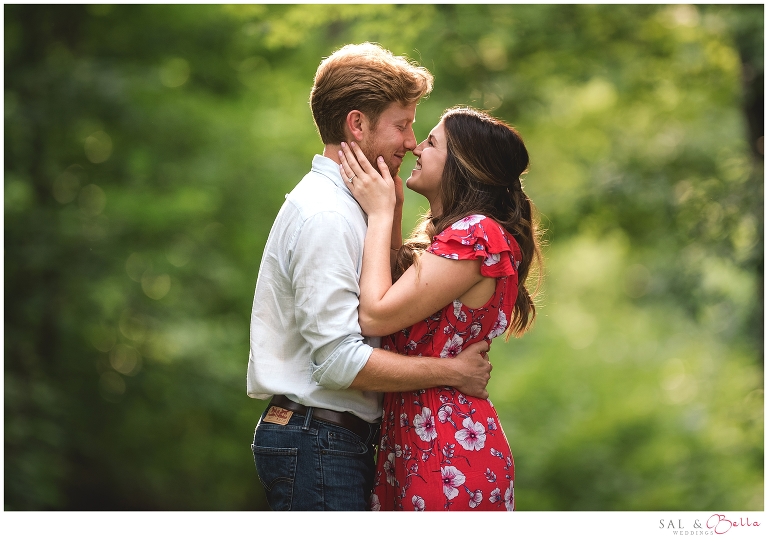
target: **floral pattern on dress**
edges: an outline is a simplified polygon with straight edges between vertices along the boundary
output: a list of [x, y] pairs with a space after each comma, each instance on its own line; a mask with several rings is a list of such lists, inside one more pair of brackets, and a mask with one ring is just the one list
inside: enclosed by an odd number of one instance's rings
[[[468, 397], [450, 386], [410, 392], [385, 394], [381, 437], [371, 505], [371, 510], [514, 510], [514, 460], [492, 401]], [[481, 215], [473, 215], [460, 220], [435, 237], [428, 252], [451, 259], [481, 259], [481, 275], [497, 278], [495, 293], [483, 307], [472, 309], [456, 300], [440, 311], [408, 328], [382, 339], [382, 348], [410, 356], [455, 357], [466, 347], [482, 340], [489, 341], [505, 332], [508, 327], [517, 294], [517, 268], [521, 259], [520, 249], [515, 239], [493, 220]]]

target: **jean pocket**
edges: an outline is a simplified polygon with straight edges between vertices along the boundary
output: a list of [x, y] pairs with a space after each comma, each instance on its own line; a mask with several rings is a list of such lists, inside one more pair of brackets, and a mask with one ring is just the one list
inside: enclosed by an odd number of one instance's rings
[[343, 456], [358, 457], [369, 452], [369, 448], [361, 440], [358, 436], [344, 430], [336, 430], [327, 432], [327, 441], [322, 450], [323, 454], [331, 454]]
[[265, 489], [267, 500], [272, 510], [290, 510], [292, 505], [294, 484], [296, 473], [298, 448], [283, 448], [263, 447], [251, 445], [257, 473]]

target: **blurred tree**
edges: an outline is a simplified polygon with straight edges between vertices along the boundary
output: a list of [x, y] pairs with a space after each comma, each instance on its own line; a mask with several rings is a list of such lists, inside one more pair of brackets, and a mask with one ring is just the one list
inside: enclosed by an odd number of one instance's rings
[[[762, 509], [763, 458], [762, 389], [763, 179], [763, 6], [393, 5], [274, 5], [149, 5], [5, 6], [5, 508], [12, 509], [262, 509], [266, 506], [252, 463], [248, 440], [264, 404], [245, 397], [249, 313], [262, 247], [284, 195], [300, 179], [320, 145], [306, 101], [319, 60], [344, 43], [369, 40], [416, 59], [436, 75], [436, 90], [418, 109], [417, 135], [423, 138], [446, 107], [462, 102], [486, 109], [521, 128], [533, 158], [526, 186], [550, 228], [546, 287], [537, 327], [522, 340], [494, 344], [491, 392], [518, 461], [520, 509]], [[414, 221], [425, 200], [407, 193], [408, 220]]]

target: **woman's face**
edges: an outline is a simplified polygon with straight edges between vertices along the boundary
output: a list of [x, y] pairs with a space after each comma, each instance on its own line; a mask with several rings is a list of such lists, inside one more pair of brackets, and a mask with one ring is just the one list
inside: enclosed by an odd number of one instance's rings
[[418, 145], [413, 151], [417, 159], [416, 165], [406, 183], [408, 188], [426, 197], [429, 201], [433, 214], [437, 212], [434, 205], [439, 203], [438, 198], [440, 184], [447, 155], [447, 146], [443, 119], [432, 130], [427, 139]]

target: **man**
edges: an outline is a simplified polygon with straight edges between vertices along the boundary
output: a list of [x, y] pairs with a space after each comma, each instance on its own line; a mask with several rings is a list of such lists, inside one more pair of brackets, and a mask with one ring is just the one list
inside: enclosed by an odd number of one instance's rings
[[[355, 141], [373, 164], [382, 155], [394, 178], [406, 153], [417, 146], [412, 126], [418, 101], [432, 90], [432, 76], [427, 70], [372, 44], [347, 45], [323, 61], [317, 71], [310, 99], [314, 120], [325, 146], [323, 155], [314, 157], [311, 170], [286, 198], [267, 240], [257, 281], [251, 320], [251, 337], [248, 370], [248, 396], [271, 400], [256, 428], [252, 448], [257, 471], [273, 510], [366, 510], [374, 475], [374, 449], [381, 413], [381, 392], [415, 390], [438, 386], [452, 386], [469, 395], [485, 398], [490, 371], [485, 342], [471, 347], [453, 359], [407, 357], [377, 348], [380, 339], [361, 337], [357, 311], [366, 216], [341, 179], [338, 153], [342, 141]], [[393, 233], [393, 248], [399, 247], [401, 239]], [[402, 200], [395, 213], [402, 214]]]

